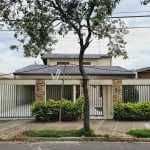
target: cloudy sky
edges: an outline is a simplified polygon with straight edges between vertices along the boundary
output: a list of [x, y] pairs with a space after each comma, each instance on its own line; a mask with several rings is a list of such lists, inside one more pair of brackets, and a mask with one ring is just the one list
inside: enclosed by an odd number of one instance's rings
[[[129, 59], [125, 60], [121, 58], [113, 58], [113, 65], [117, 66], [121, 66], [128, 69], [135, 69], [144, 67], [148, 67], [150, 63], [150, 28], [135, 28], [129, 30], [129, 33], [125, 38], [127, 42], [126, 49], [128, 53]], [[12, 32], [0, 31], [0, 53], [1, 51], [0, 58], [0, 72], [5, 73], [11, 73], [15, 71], [15, 70], [25, 66], [28, 65], [36, 63], [42, 63], [39, 56], [37, 59], [33, 58], [25, 58], [23, 57], [23, 53], [21, 50], [16, 52], [17, 51], [10, 51], [9, 46], [15, 43], [16, 43], [16, 41], [13, 37], [13, 33]], [[117, 7], [117, 8], [114, 13], [113, 16], [137, 16], [150, 15], [150, 4], [146, 6], [141, 6], [140, 1], [142, 0], [122, 0], [120, 4]], [[55, 47], [55, 49], [52, 53], [79, 53], [79, 45], [77, 44], [77, 40], [75, 36], [72, 34], [70, 34], [64, 38], [58, 36], [59, 41]], [[150, 17], [131, 17], [129, 18], [124, 19], [128, 27], [150, 27]], [[96, 54], [103, 53], [107, 53], [107, 49], [105, 40], [100, 40], [93, 39], [93, 41], [88, 49], [86, 53], [98, 53]]]

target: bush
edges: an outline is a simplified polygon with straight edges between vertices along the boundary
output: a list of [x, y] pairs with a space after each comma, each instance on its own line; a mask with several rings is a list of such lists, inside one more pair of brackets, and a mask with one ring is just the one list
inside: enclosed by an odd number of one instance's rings
[[139, 100], [139, 93], [135, 86], [129, 85], [124, 85], [123, 88], [123, 102], [138, 102]]
[[138, 120], [136, 121], [145, 120], [150, 120], [150, 102], [143, 102], [139, 103], [118, 103], [114, 104], [114, 119], [119, 120]]
[[32, 116], [34, 116], [37, 121], [42, 121], [42, 122], [50, 120], [49, 115], [47, 115], [50, 111], [50, 109], [48, 108], [46, 103], [41, 101], [39, 101], [35, 102], [32, 106], [31, 111], [32, 112]]
[[47, 121], [58, 120], [59, 118], [60, 105], [62, 107], [62, 111], [61, 116], [62, 121], [70, 121], [77, 120], [81, 115], [83, 111], [84, 100], [81, 98], [79, 98], [74, 102], [66, 100], [65, 99], [61, 101], [59, 99], [58, 101], [50, 99], [46, 103], [44, 102], [39, 102], [39, 101], [34, 103], [31, 109], [32, 115], [33, 116], [34, 116], [36, 121]]

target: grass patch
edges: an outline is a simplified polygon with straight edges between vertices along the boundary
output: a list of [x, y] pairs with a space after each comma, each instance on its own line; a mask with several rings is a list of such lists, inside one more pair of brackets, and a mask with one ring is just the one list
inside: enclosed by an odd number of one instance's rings
[[133, 137], [145, 138], [149, 138], [150, 136], [150, 129], [134, 129], [136, 130], [131, 130], [127, 133], [130, 135], [135, 136]]
[[24, 135], [32, 137], [76, 137], [87, 136], [91, 137], [95, 136], [94, 133], [93, 129], [92, 131], [91, 129], [90, 131], [85, 133], [83, 129], [78, 129], [80, 130], [71, 130], [67, 131], [57, 130], [38, 130], [40, 131], [36, 130], [32, 130], [24, 131], [23, 134]]

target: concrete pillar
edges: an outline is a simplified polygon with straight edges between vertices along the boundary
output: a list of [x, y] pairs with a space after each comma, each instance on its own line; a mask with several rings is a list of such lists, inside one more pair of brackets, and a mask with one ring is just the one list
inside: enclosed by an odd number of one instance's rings
[[36, 80], [36, 86], [35, 90], [36, 96], [36, 100], [45, 101], [46, 101], [46, 89], [45, 80]]
[[75, 103], [76, 97], [76, 85], [73, 85], [73, 100]]
[[113, 80], [113, 102], [121, 102], [122, 100], [122, 80]]

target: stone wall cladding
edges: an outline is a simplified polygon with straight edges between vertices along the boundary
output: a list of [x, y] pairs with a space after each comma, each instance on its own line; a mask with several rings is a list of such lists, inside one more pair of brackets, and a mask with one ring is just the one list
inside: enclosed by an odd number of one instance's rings
[[45, 80], [36, 80], [36, 90], [35, 88], [36, 92], [35, 90], [36, 94], [36, 100], [45, 101], [45, 92], [46, 94], [45, 87]]
[[113, 80], [113, 102], [121, 102], [122, 100], [122, 80]]

